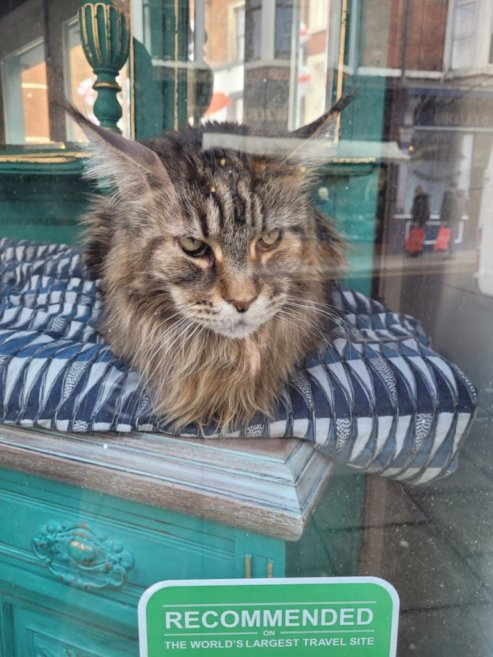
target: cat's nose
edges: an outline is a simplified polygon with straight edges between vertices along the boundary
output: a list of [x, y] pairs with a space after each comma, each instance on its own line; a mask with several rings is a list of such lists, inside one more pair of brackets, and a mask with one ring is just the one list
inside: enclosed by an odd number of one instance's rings
[[219, 291], [224, 300], [235, 308], [238, 313], [245, 313], [258, 297], [261, 289], [261, 284], [257, 276], [249, 272], [245, 272], [231, 267], [225, 274], [220, 283]]
[[230, 298], [226, 299], [227, 302], [234, 306], [239, 313], [245, 313], [253, 302], [254, 302], [257, 297], [258, 296], [254, 296], [249, 299], [232, 299]]

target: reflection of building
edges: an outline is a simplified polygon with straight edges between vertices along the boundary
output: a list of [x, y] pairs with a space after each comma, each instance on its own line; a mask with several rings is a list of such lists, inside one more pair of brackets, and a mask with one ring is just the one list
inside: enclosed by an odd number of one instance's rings
[[231, 102], [212, 118], [243, 120], [251, 125], [286, 125], [288, 121], [292, 69], [291, 65], [293, 22], [296, 13], [295, 4], [290, 0], [247, 0], [243, 2], [236, 0], [210, 0], [207, 4], [207, 10], [205, 20], [206, 40], [206, 59], [215, 72], [214, 92], [227, 95]]
[[[453, 181], [467, 196], [466, 212], [457, 232], [456, 247], [460, 250], [476, 246], [479, 227], [486, 240], [488, 220], [484, 212], [489, 192], [485, 187], [485, 171], [490, 171], [493, 143], [493, 49], [492, 45], [493, 5], [489, 0], [453, 0], [448, 3], [437, 0], [422, 0], [413, 4], [397, 0], [370, 0], [362, 5], [360, 30], [361, 38], [359, 57], [347, 69], [353, 77], [366, 76], [370, 79], [383, 79], [385, 87], [385, 109], [382, 135], [384, 139], [396, 142], [412, 156], [408, 162], [389, 163], [382, 172], [385, 189], [382, 214], [383, 223], [381, 251], [386, 255], [401, 254], [404, 237], [409, 227], [413, 191], [418, 184], [430, 195], [431, 220], [427, 228], [428, 249], [432, 247], [440, 221], [440, 210], [444, 193]], [[382, 279], [379, 291], [388, 301], [397, 305], [399, 296], [397, 279]], [[386, 44], [384, 49], [374, 48], [377, 43]], [[483, 273], [484, 281], [491, 274]]]
[[[67, 96], [75, 100], [83, 98], [76, 90], [85, 79], [91, 80], [92, 72], [83, 55], [78, 32], [77, 13], [80, 3], [76, 0], [56, 0], [48, 4], [34, 0], [22, 1], [8, 3], [9, 7], [2, 10], [0, 56], [2, 61], [1, 88], [3, 112], [0, 130], [3, 134], [2, 142], [37, 144], [65, 140], [67, 136], [63, 111], [54, 101]], [[47, 66], [47, 52], [51, 55]], [[71, 131], [68, 136], [74, 138]]]
[[228, 2], [222, 2], [218, 0], [211, 0], [208, 4], [205, 20], [206, 43], [205, 47], [206, 61], [212, 68], [214, 72], [214, 93], [210, 109], [207, 118], [218, 120], [234, 120], [241, 121], [243, 117], [244, 64], [245, 50], [245, 5], [244, 1], [232, 0]]
[[[91, 115], [92, 108], [96, 95], [92, 87], [95, 77], [83, 53], [79, 33], [77, 13], [81, 4], [79, 0], [52, 0], [45, 2], [38, 0], [12, 0], [0, 9], [0, 29], [2, 37], [0, 41], [0, 141], [12, 144], [45, 144], [81, 138], [82, 134], [71, 121], [67, 121], [60, 101], [66, 96], [87, 115]], [[123, 107], [125, 122], [127, 108]]]
[[[357, 87], [363, 84], [378, 86], [379, 78], [384, 85], [385, 103], [382, 113], [382, 139], [396, 142], [412, 156], [408, 163], [390, 164], [385, 167], [385, 216], [394, 218], [386, 223], [384, 239], [388, 251], [401, 252], [403, 236], [411, 205], [414, 187], [421, 185], [430, 194], [432, 217], [436, 224], [443, 194], [452, 180], [469, 195], [468, 214], [476, 218], [479, 201], [476, 190], [482, 186], [481, 176], [488, 162], [493, 136], [492, 85], [487, 76], [493, 69], [491, 43], [493, 6], [489, 0], [455, 0], [447, 4], [441, 0], [422, 0], [413, 4], [402, 0], [367, 0], [356, 13], [357, 2], [349, 3], [348, 37], [345, 58], [346, 82], [351, 79]], [[459, 233], [467, 241], [475, 232], [474, 218]], [[353, 47], [356, 32], [360, 37], [357, 47]]]
[[339, 31], [340, 27], [338, 13], [331, 10], [329, 2], [324, 0], [305, 0], [301, 3], [284, 0], [209, 0], [205, 17], [206, 43], [206, 58], [215, 73], [215, 92], [227, 94], [232, 102], [217, 113], [217, 118], [242, 119], [252, 125], [269, 125], [297, 127], [314, 119], [324, 112], [332, 92], [333, 69], [337, 62]]

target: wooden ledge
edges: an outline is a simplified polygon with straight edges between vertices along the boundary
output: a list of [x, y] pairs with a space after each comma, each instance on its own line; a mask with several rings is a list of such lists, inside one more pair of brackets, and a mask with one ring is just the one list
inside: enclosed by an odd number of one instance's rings
[[315, 450], [311, 444], [294, 439], [245, 439], [203, 440], [171, 437], [163, 434], [136, 433], [128, 434], [70, 434], [0, 425], [0, 462], [1, 466], [152, 505], [165, 508], [286, 540], [299, 540], [333, 469], [333, 463]]

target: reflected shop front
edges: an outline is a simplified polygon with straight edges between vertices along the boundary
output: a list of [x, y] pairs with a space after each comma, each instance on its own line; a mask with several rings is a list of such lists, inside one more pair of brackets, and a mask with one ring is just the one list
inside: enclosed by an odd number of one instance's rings
[[3, 0], [0, 10], [0, 657], [208, 657], [219, 655], [373, 657], [493, 657], [493, 96], [493, 3], [484, 0]]

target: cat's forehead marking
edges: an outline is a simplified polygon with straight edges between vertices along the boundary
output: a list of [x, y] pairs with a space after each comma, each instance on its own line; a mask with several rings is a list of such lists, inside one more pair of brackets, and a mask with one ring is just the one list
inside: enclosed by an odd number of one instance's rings
[[206, 197], [206, 217], [208, 234], [212, 236], [219, 234], [224, 230], [225, 224], [225, 218], [228, 210], [227, 205], [223, 200], [228, 197], [218, 191], [219, 185], [214, 185], [214, 191], [209, 191], [209, 193]]

